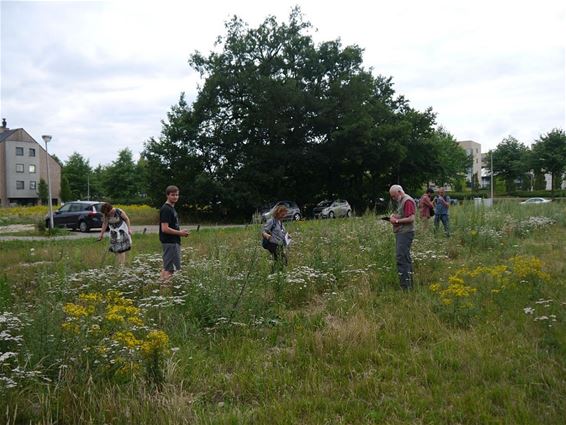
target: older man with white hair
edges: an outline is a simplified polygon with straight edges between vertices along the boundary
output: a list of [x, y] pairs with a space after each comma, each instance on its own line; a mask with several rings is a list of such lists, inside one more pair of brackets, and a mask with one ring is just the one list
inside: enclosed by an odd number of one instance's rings
[[406, 194], [400, 185], [391, 185], [389, 192], [392, 199], [397, 202], [397, 213], [391, 214], [389, 220], [393, 227], [396, 239], [396, 256], [397, 268], [400, 280], [401, 289], [408, 290], [412, 288], [412, 259], [410, 253], [411, 246], [414, 238], [415, 229], [414, 225], [416, 210], [416, 204], [412, 197]]

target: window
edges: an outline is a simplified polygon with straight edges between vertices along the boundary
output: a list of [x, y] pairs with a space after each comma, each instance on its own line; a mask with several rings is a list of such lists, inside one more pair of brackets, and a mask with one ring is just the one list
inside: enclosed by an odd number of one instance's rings
[[35, 148], [29, 148], [29, 155], [30, 157], [34, 157], [36, 156], [36, 152]]
[[23, 190], [24, 188], [24, 181], [16, 181], [16, 189], [19, 190]]
[[31, 164], [30, 166], [29, 164], [29, 173], [36, 173], [36, 165]]
[[23, 156], [24, 154], [24, 148], [22, 147], [16, 147], [16, 156]]
[[16, 164], [16, 172], [19, 173], [23, 173], [24, 171], [24, 164]]
[[37, 182], [35, 181], [30, 181], [30, 185], [29, 186], [30, 190], [36, 190], [37, 188]]
[[69, 212], [72, 204], [69, 203], [64, 205], [59, 209], [59, 212]]

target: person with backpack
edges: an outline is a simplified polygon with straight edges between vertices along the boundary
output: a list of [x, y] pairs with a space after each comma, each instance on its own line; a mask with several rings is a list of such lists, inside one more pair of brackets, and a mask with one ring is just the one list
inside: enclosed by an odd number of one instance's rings
[[99, 241], [103, 239], [105, 231], [109, 228], [110, 240], [110, 244], [109, 251], [116, 254], [117, 261], [120, 266], [124, 266], [126, 259], [126, 251], [130, 250], [132, 245], [130, 220], [126, 213], [122, 210], [114, 207], [109, 203], [103, 203], [101, 207], [101, 212], [103, 215], [103, 222], [100, 234], [98, 239]]
[[288, 263], [286, 248], [290, 242], [290, 238], [281, 220], [287, 215], [287, 208], [283, 205], [277, 205], [273, 211], [272, 216], [263, 227], [262, 232], [262, 247], [270, 252], [273, 258], [272, 273], [283, 268]]

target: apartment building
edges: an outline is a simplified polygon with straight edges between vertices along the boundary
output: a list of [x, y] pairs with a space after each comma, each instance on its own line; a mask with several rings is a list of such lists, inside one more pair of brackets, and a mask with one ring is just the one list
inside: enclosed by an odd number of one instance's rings
[[61, 165], [46, 153], [45, 149], [28, 134], [23, 128], [9, 129], [4, 118], [0, 130], [0, 206], [4, 207], [12, 205], [34, 205], [39, 203], [38, 190], [40, 179], [47, 181], [47, 161], [49, 161], [49, 168], [52, 200], [54, 204], [58, 204], [60, 199], [61, 177]]
[[481, 179], [482, 159], [481, 148], [481, 144], [470, 140], [456, 142], [466, 151], [468, 155], [471, 155], [472, 159], [472, 164], [471, 168], [467, 172], [467, 179], [470, 183], [474, 174], [476, 174], [479, 182]]

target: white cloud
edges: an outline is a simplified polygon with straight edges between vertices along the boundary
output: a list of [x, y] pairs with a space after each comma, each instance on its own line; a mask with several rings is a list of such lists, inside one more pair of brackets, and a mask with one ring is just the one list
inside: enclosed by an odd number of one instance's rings
[[460, 139], [473, 139], [481, 143], [485, 152], [510, 133], [527, 144], [554, 127], [565, 127], [565, 11], [561, 1], [478, 1], [474, 2], [434, 1], [373, 2], [361, 1], [269, 0], [189, 2], [162, 0], [158, 1], [112, 1], [52, 2], [2, 1], [1, 6], [1, 116], [7, 118], [9, 127], [24, 127], [37, 139], [45, 132], [53, 133], [52, 151], [64, 160], [75, 150], [89, 158], [92, 165], [113, 161], [121, 148], [128, 147], [137, 155], [142, 149], [144, 140], [160, 134], [162, 119], [184, 90], [190, 100], [194, 99], [199, 76], [187, 66], [188, 56], [196, 50], [206, 53], [212, 49], [216, 36], [224, 34], [224, 22], [235, 14], [254, 27], [270, 13], [284, 21], [294, 5], [299, 3], [304, 14], [317, 30], [312, 36], [318, 41], [340, 38], [344, 44], [356, 44], [365, 49], [364, 64], [380, 74], [393, 77], [396, 90], [407, 97], [417, 109], [431, 106], [438, 114], [438, 122]]

